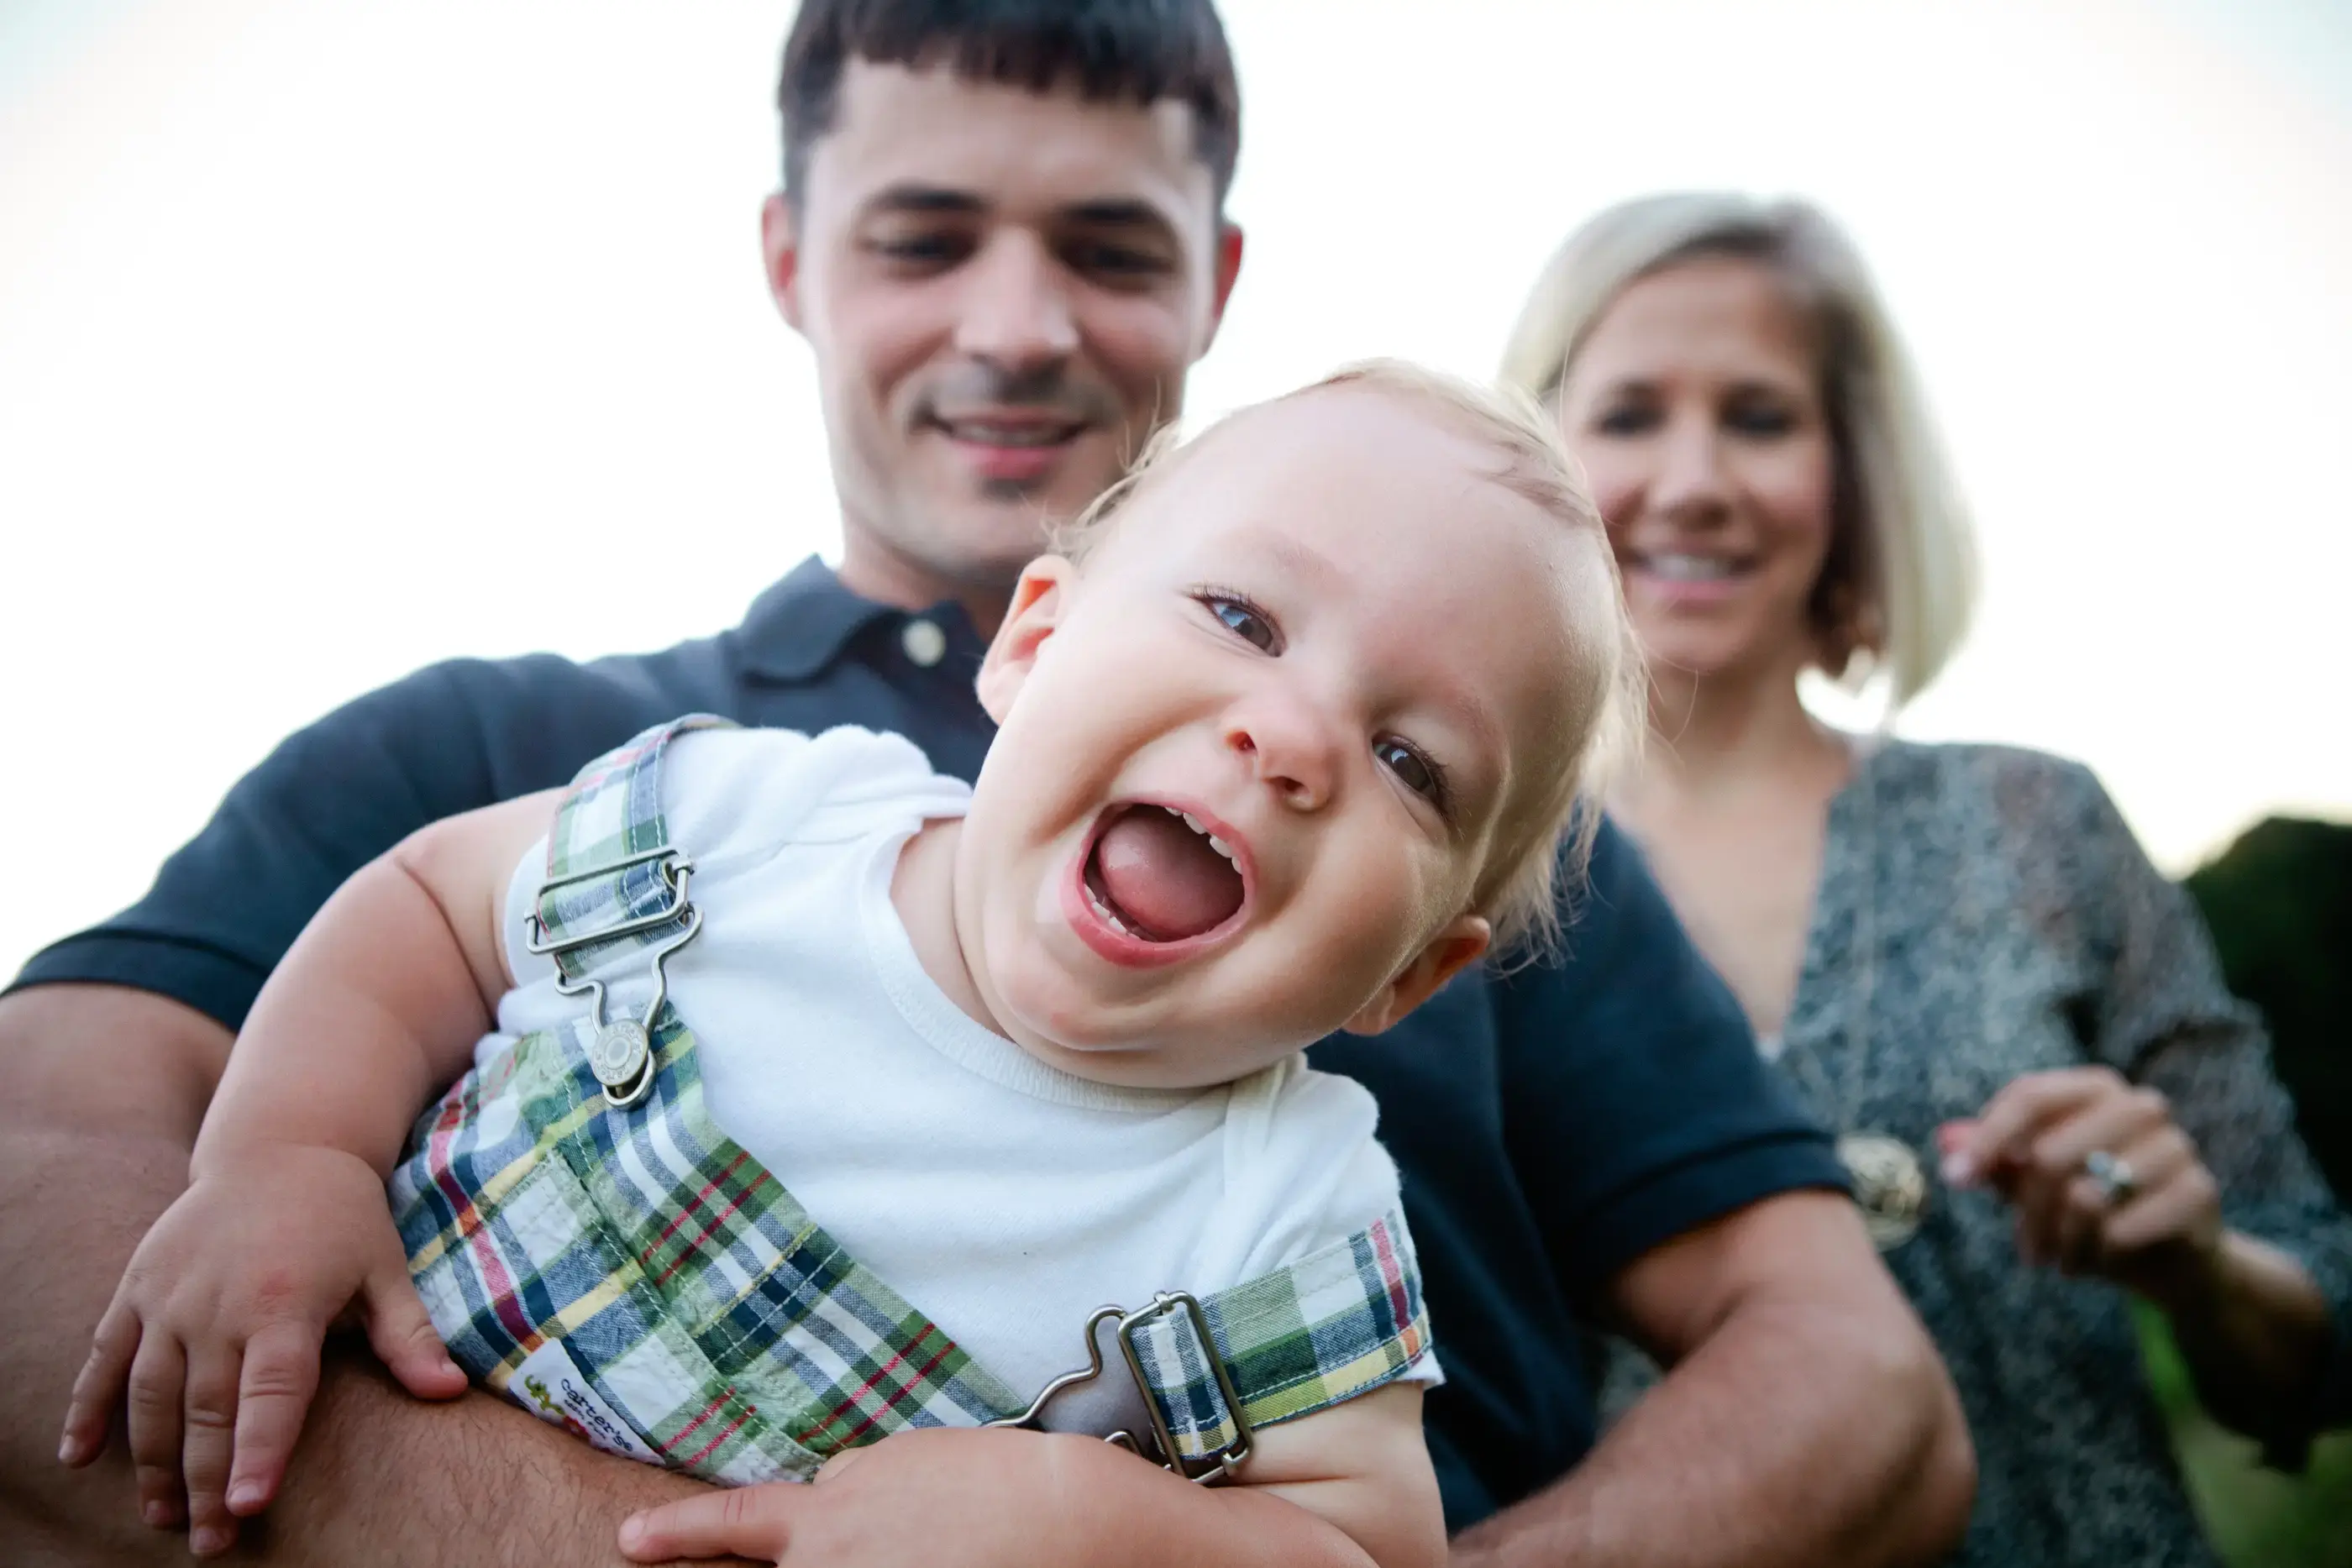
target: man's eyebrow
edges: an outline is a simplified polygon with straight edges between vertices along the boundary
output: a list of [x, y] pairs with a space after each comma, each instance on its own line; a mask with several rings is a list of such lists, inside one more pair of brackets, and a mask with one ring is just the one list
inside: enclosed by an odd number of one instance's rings
[[964, 191], [903, 181], [885, 187], [869, 197], [863, 205], [866, 212], [975, 214], [985, 211], [985, 204], [978, 196]]
[[1149, 202], [1131, 198], [1100, 198], [1073, 203], [1059, 211], [1065, 220], [1097, 227], [1148, 228], [1173, 236], [1174, 226], [1160, 208]]

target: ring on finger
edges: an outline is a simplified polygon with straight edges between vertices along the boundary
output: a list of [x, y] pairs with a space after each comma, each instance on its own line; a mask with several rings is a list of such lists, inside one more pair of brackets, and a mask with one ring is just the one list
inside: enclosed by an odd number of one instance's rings
[[2098, 1189], [2103, 1202], [2110, 1209], [2130, 1202], [2137, 1188], [2137, 1176], [2129, 1161], [2107, 1150], [2095, 1150], [2086, 1156], [2084, 1163], [2084, 1173]]

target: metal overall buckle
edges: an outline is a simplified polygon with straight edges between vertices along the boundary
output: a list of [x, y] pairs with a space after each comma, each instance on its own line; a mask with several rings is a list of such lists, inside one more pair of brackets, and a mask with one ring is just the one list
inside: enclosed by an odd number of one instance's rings
[[[1088, 1364], [1052, 1379], [1021, 1414], [985, 1424], [991, 1427], [1037, 1428], [1043, 1408], [1063, 1391], [1101, 1376], [1105, 1364], [1097, 1333], [1105, 1322], [1115, 1322], [1121, 1351], [1152, 1427], [1160, 1467], [1203, 1486], [1232, 1478], [1253, 1450], [1254, 1434], [1223, 1355], [1217, 1350], [1204, 1312], [1198, 1301], [1188, 1292], [1160, 1291], [1150, 1305], [1131, 1312], [1115, 1305], [1101, 1307], [1087, 1317], [1084, 1331]], [[1190, 1460], [1179, 1453], [1174, 1435], [1147, 1375], [1137, 1345], [1138, 1330], [1155, 1320], [1181, 1312], [1186, 1316], [1236, 1434], [1224, 1447]], [[1106, 1440], [1143, 1455], [1135, 1435], [1122, 1430], [1110, 1433]]]
[[[650, 1038], [667, 995], [666, 960], [698, 935], [702, 916], [687, 897], [693, 862], [683, 852], [662, 846], [602, 866], [542, 881], [525, 922], [528, 952], [554, 957], [681, 922], [682, 929], [650, 951], [655, 990], [640, 1019], [605, 1019], [605, 985], [594, 978], [574, 981], [558, 967], [557, 991], [564, 996], [590, 995], [592, 1001], [591, 1020], [595, 1032], [588, 1051], [589, 1063], [610, 1106], [625, 1110], [644, 1100], [656, 1076]], [[559, 889], [611, 877], [648, 863], [655, 863], [668, 901], [654, 911], [590, 931], [566, 934], [550, 940], [538, 911], [546, 898]]]

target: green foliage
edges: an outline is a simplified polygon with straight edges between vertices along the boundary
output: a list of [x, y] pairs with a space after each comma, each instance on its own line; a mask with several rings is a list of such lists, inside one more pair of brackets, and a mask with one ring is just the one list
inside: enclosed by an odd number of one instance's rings
[[[2262, 1011], [2271, 1033], [2276, 1071], [2297, 1103], [2299, 1130], [2338, 1195], [2352, 1193], [2352, 826], [2272, 818], [2258, 824], [2185, 882], [2211, 930], [2230, 988]], [[2352, 1568], [2352, 1434], [2336, 1434], [2315, 1444], [2305, 1473], [2290, 1477], [2261, 1467], [2256, 1445], [2219, 1427], [2200, 1408], [2188, 1374], [2159, 1316], [2146, 1312], [2141, 1320], [2143, 1349], [2151, 1386], [2171, 1422], [2177, 1452], [2212, 1542], [2232, 1568]]]
[[2208, 1535], [2231, 1568], [2346, 1568], [2352, 1563], [2352, 1434], [2327, 1436], [2314, 1445], [2306, 1470], [2299, 1476], [2287, 1476], [2261, 1466], [2256, 1444], [2230, 1433], [2206, 1416], [2196, 1402], [2188, 1373], [2159, 1315], [2151, 1311], [2141, 1313], [2142, 1345], [2149, 1383], [2170, 1421], [2175, 1447]]
[[2271, 1032], [2276, 1070], [2296, 1102], [2302, 1135], [2339, 1196], [2352, 1193], [2352, 826], [2273, 817], [2255, 825], [2217, 859], [2190, 874], [2184, 883], [2213, 934], [2229, 988], [2261, 1010]]

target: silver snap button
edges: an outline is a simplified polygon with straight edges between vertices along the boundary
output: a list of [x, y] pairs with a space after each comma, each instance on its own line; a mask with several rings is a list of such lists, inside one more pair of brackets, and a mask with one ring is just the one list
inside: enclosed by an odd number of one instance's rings
[[929, 668], [938, 664], [947, 651], [947, 636], [938, 624], [927, 619], [917, 618], [909, 621], [902, 630], [901, 639], [902, 648], [908, 660], [919, 668]]
[[627, 1087], [639, 1074], [648, 1060], [650, 1040], [645, 1029], [634, 1019], [621, 1019], [604, 1027], [592, 1044], [588, 1057], [593, 1076], [609, 1090]]

